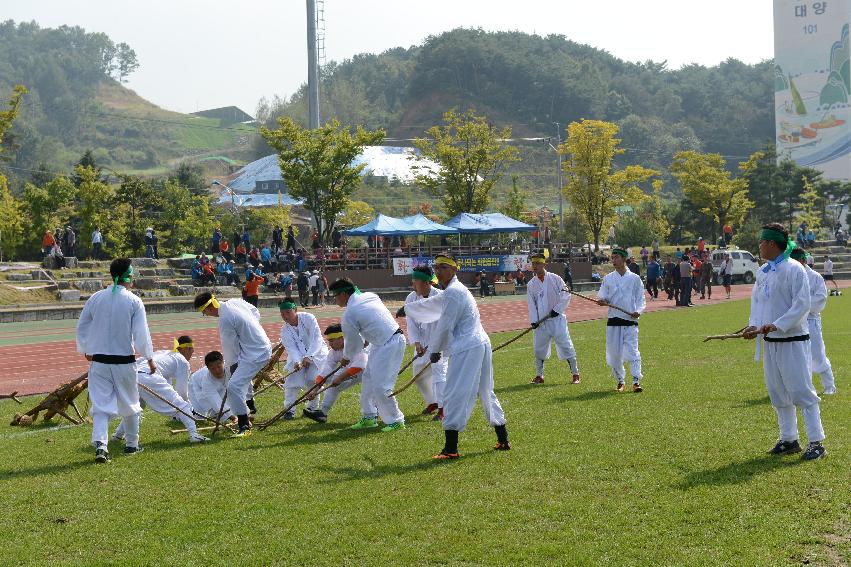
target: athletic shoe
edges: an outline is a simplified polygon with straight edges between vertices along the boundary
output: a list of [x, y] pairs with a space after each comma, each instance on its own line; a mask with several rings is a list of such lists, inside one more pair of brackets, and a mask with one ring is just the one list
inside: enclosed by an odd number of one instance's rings
[[129, 446], [125, 446], [123, 452], [126, 455], [131, 455], [140, 453], [144, 451], [144, 448], [140, 446], [134, 447]]
[[430, 415], [434, 413], [438, 408], [438, 404], [436, 403], [431, 403], [423, 410], [422, 414], [425, 415]]
[[797, 453], [801, 451], [801, 448], [798, 440], [788, 441], [778, 440], [777, 444], [767, 453], [774, 455], [783, 455]]
[[543, 376], [537, 376], [530, 382], [533, 384], [542, 384], [544, 383], [544, 379]]
[[804, 460], [814, 460], [822, 458], [826, 455], [826, 450], [821, 442], [810, 442], [807, 447], [806, 451], [802, 454], [801, 459]]
[[210, 438], [207, 437], [196, 433], [191, 435], [190, 434], [189, 441], [191, 444], [198, 443], [204, 443], [210, 441]]
[[246, 426], [242, 426], [237, 433], [233, 434], [233, 437], [246, 437], [251, 436], [252, 432], [251, 428]]
[[578, 384], [581, 382], [581, 378], [579, 374], [573, 374], [572, 379], [572, 384]]
[[437, 460], [441, 460], [458, 459], [461, 455], [458, 453], [447, 453], [442, 451], [431, 458]]
[[635, 393], [639, 393], [643, 391], [643, 389], [639, 383], [633, 383], [632, 390]]
[[442, 422], [445, 416], [444, 417], [444, 412], [443, 408], [439, 408], [438, 412], [436, 413], [432, 419], [432, 421], [440, 421]]
[[311, 410], [307, 408], [303, 408], [303, 416], [313, 420], [320, 423], [327, 423], [327, 415], [322, 411], [318, 409], [316, 410]]
[[391, 432], [401, 430], [406, 428], [404, 421], [398, 421], [386, 425], [386, 426], [381, 429], [382, 432]]
[[368, 418], [364, 417], [356, 423], [349, 428], [355, 430], [369, 429], [378, 428], [378, 422], [376, 417]]
[[110, 457], [105, 444], [99, 443], [96, 450], [95, 462], [101, 464], [110, 461]]
[[295, 411], [289, 411], [282, 416], [282, 419], [287, 420], [291, 420], [295, 419]]
[[624, 383], [618, 383], [616, 389], [617, 392], [623, 392], [625, 391], [625, 387]]
[[497, 443], [494, 447], [495, 450], [502, 451], [506, 451], [511, 449], [510, 443], [508, 442], [497, 442]]
[[835, 395], [837, 390], [834, 388], [830, 388], [832, 389], [827, 389], [823, 391], [823, 395]]

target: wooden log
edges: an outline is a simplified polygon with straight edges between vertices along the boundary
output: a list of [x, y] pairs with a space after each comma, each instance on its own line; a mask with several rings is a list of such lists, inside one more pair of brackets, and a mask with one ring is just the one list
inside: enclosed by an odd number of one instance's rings
[[48, 394], [39, 404], [23, 414], [16, 414], [10, 425], [28, 425], [29, 419], [21, 420], [25, 415], [33, 421], [37, 420], [39, 413], [45, 411], [44, 420], [49, 420], [55, 415], [60, 415], [75, 424], [80, 424], [83, 420], [79, 421], [70, 417], [67, 412], [68, 407], [72, 404], [75, 398], [87, 388], [88, 382], [88, 374], [87, 372], [79, 377], [58, 387], [58, 388]]

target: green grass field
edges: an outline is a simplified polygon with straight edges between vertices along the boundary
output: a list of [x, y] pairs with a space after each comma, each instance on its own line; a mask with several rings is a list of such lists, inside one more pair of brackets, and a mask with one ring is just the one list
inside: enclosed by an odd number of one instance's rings
[[[851, 422], [847, 320], [851, 311], [845, 298], [831, 298], [824, 320], [827, 346], [840, 392], [822, 402], [828, 458], [810, 463], [765, 455], [777, 437], [775, 418], [763, 385], [761, 366], [753, 361], [753, 342], [699, 342], [703, 335], [736, 329], [745, 323], [746, 302], [730, 302], [712, 307], [647, 314], [642, 320], [640, 341], [645, 373], [644, 394], [617, 394], [604, 360], [604, 321], [571, 325], [583, 375], [583, 384], [571, 387], [565, 362], [550, 362], [545, 386], [529, 386], [533, 371], [528, 337], [495, 354], [497, 392], [506, 410], [513, 451], [493, 453], [494, 436], [478, 408], [461, 440], [462, 460], [436, 463], [429, 458], [443, 445], [441, 427], [416, 414], [423, 407], [414, 387], [403, 393], [401, 403], [409, 418], [407, 431], [354, 433], [346, 427], [358, 418], [356, 392], [346, 391], [325, 426], [303, 419], [282, 423], [246, 439], [219, 438], [206, 446], [189, 446], [184, 435], [169, 436], [167, 419], [147, 412], [142, 427], [144, 454], [125, 458], [114, 445], [112, 464], [94, 465], [88, 427], [42, 430], [5, 427], [0, 431], [0, 492], [4, 506], [0, 524], [0, 564], [245, 565], [789, 565], [847, 565], [851, 558]], [[280, 395], [269, 392], [258, 399], [262, 418], [280, 409]], [[7, 422], [18, 406], [4, 401], [0, 413]], [[494, 336], [494, 345], [514, 334]]]

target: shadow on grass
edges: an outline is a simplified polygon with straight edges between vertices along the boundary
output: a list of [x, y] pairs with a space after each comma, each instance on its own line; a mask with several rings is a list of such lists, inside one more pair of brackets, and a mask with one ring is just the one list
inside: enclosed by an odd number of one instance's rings
[[747, 400], [743, 400], [740, 404], [736, 406], [742, 408], [766, 405], [770, 403], [769, 397], [767, 395], [759, 398], [755, 398]]
[[718, 486], [738, 484], [750, 481], [753, 477], [782, 468], [794, 466], [801, 464], [801, 460], [796, 456], [786, 458], [769, 455], [763, 455], [743, 461], [734, 462], [715, 468], [690, 472], [685, 477], [676, 487], [683, 491], [700, 486]]
[[[280, 433], [293, 436], [281, 441], [268, 443], [244, 445], [237, 450], [248, 451], [280, 447], [293, 447], [328, 444], [351, 440], [381, 430], [377, 429], [370, 431], [352, 431], [348, 425], [341, 424], [337, 430], [324, 425], [310, 423], [297, 429], [279, 429]], [[254, 433], [252, 439], [265, 435], [267, 430]]]
[[532, 384], [530, 381], [529, 383], [518, 384], [510, 386], [497, 388], [493, 391], [498, 394], [511, 392], [531, 390], [541, 390], [560, 386], [556, 383]]
[[457, 466], [470, 459], [493, 453], [489, 451], [482, 451], [474, 453], [464, 453], [460, 459], [446, 460], [436, 460], [426, 456], [423, 461], [402, 465], [376, 465], [374, 459], [366, 455], [362, 456], [367, 466], [363, 468], [351, 466], [340, 467], [326, 466], [320, 466], [318, 470], [337, 476], [334, 478], [321, 480], [319, 484], [335, 484], [357, 480], [381, 478], [390, 475], [401, 475], [426, 470], [430, 470], [437, 467]]
[[577, 402], [590, 401], [608, 398], [617, 396], [619, 393], [612, 389], [613, 390], [595, 391], [587, 391], [575, 396], [563, 396], [554, 398], [554, 401], [559, 402], [566, 402], [564, 401]]

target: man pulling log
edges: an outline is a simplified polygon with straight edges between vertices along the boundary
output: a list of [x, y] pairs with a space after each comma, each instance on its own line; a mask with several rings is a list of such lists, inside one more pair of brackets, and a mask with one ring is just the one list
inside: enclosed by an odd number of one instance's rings
[[[287, 353], [285, 372], [289, 374], [284, 383], [284, 396], [283, 407], [290, 407], [298, 396], [300, 390], [314, 386], [314, 380], [328, 355], [328, 351], [316, 318], [312, 313], [298, 312], [295, 302], [286, 299], [279, 303], [280, 316], [284, 323], [281, 328], [280, 340]], [[302, 412], [305, 417], [316, 420], [320, 398], [313, 398], [306, 405]], [[295, 418], [295, 407], [283, 415], [283, 419], [290, 420]]]
[[[210, 292], [201, 292], [194, 298], [194, 307], [205, 316], [219, 317], [219, 332], [225, 365], [229, 367], [236, 365], [226, 387], [227, 400], [233, 413], [237, 416], [239, 430], [236, 436], [243, 437], [252, 434], [248, 415], [250, 406], [246, 403], [253, 378], [262, 370], [271, 358], [271, 344], [260, 323], [260, 313], [258, 309], [244, 300], [236, 298], [221, 302]], [[215, 421], [221, 421], [221, 410]]]

